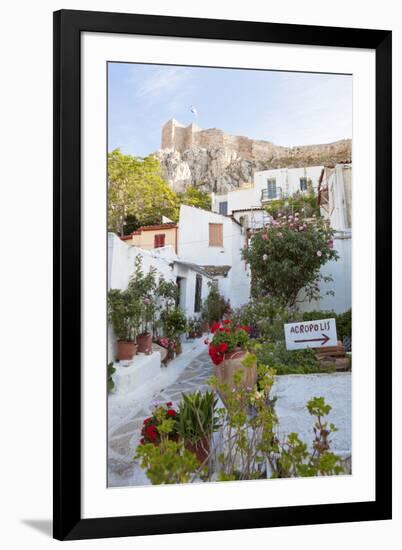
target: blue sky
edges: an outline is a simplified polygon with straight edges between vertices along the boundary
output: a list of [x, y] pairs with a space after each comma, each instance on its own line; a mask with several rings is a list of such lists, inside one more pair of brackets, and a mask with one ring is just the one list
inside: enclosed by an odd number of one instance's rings
[[[144, 156], [157, 150], [160, 146], [161, 126], [172, 117], [185, 125], [194, 122], [203, 129], [216, 127], [231, 134], [270, 141], [278, 145], [290, 146], [331, 142], [339, 139], [352, 137], [352, 76], [234, 69], [224, 69], [117, 63], [109, 63], [109, 151], [119, 147], [122, 152], [140, 156]], [[197, 107], [198, 115], [192, 115], [190, 105]]]

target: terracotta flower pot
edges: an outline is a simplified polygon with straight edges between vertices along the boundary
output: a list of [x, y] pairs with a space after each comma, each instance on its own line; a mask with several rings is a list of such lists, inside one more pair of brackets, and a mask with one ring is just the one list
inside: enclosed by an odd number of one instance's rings
[[135, 355], [137, 351], [137, 346], [135, 342], [131, 341], [120, 341], [120, 339], [117, 343], [117, 358], [119, 361], [123, 361], [132, 360]]
[[185, 443], [185, 448], [189, 451], [195, 454], [199, 462], [202, 463], [206, 462], [208, 458], [210, 450], [210, 441], [208, 437], [204, 437], [203, 439], [195, 443], [191, 443], [187, 441]]
[[[242, 362], [247, 352], [239, 348], [237, 348], [231, 352], [225, 354], [224, 360], [218, 365], [214, 365], [215, 373], [219, 382], [228, 386], [230, 390], [236, 387], [247, 388], [251, 388], [257, 383], [257, 366], [256, 361], [251, 367], [247, 367], [242, 364]], [[233, 374], [239, 371], [243, 372], [243, 376], [241, 382], [236, 386], [233, 380]]]
[[144, 333], [137, 336], [137, 340], [138, 352], [147, 354], [148, 355], [153, 352], [152, 351], [152, 334], [150, 333]]

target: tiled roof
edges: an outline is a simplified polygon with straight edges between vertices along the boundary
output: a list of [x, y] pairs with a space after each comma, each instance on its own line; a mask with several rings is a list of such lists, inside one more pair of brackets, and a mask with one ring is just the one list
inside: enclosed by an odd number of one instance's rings
[[178, 228], [177, 224], [173, 223], [165, 223], [163, 224], [159, 224], [144, 226], [142, 226], [136, 231], [160, 230], [161, 229], [169, 229]]

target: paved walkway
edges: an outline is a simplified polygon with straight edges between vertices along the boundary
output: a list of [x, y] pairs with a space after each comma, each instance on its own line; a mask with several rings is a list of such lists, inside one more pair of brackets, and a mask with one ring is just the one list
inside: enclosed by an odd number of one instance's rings
[[151, 414], [154, 407], [158, 402], [162, 403], [172, 401], [175, 406], [180, 402], [182, 393], [191, 393], [198, 390], [206, 392], [209, 388], [207, 381], [213, 375], [213, 365], [206, 349], [188, 364], [175, 382], [153, 395], [151, 399], [125, 423], [109, 433], [108, 480], [108, 487], [119, 486], [141, 485], [150, 483], [139, 466], [134, 463], [133, 457], [140, 438], [140, 432], [143, 424], [143, 420]]

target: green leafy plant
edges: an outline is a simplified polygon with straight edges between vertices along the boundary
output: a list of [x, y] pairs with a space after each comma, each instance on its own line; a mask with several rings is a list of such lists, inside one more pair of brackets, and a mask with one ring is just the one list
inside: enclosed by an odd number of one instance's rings
[[264, 297], [273, 297], [281, 301], [285, 306], [293, 307], [300, 301], [310, 301], [320, 296], [320, 281], [328, 282], [333, 279], [329, 276], [323, 276], [320, 272], [321, 267], [329, 261], [338, 259], [338, 254], [333, 248], [333, 231], [325, 220], [321, 219], [310, 221], [297, 214], [293, 216], [281, 217], [278, 221], [274, 220], [269, 226], [253, 234], [249, 246], [243, 249], [242, 254], [244, 259], [249, 263], [252, 274], [251, 290], [254, 298], [259, 300]]
[[180, 204], [197, 207], [201, 209], [211, 211], [211, 195], [208, 193], [199, 189], [196, 186], [190, 185], [182, 192], [176, 193]]
[[254, 353], [256, 354], [258, 363], [262, 364], [274, 369], [278, 375], [293, 374], [305, 374], [322, 372], [320, 368], [319, 363], [312, 349], [296, 350], [287, 350], [283, 341], [279, 341], [272, 343], [257, 343], [254, 347]]
[[[343, 472], [341, 458], [330, 451], [330, 435], [338, 429], [326, 420], [331, 408], [322, 397], [314, 397], [307, 404], [308, 411], [314, 418], [313, 432], [314, 438], [311, 450], [306, 443], [301, 441], [297, 433], [291, 432], [281, 442], [276, 434], [278, 421], [275, 411], [275, 401], [270, 395], [274, 380], [275, 370], [265, 365], [259, 365], [258, 370], [259, 383], [251, 391], [241, 387], [237, 392], [231, 392], [214, 377], [211, 380], [211, 386], [225, 395], [225, 409], [218, 409], [223, 426], [217, 459], [218, 467], [218, 477], [220, 481], [265, 478], [264, 464], [269, 464], [271, 478], [328, 475], [337, 475]], [[241, 377], [241, 372], [235, 374]]]
[[307, 184], [308, 188], [306, 192], [302, 192], [298, 191], [288, 198], [277, 199], [269, 203], [265, 206], [265, 210], [275, 219], [285, 216], [293, 215], [297, 213], [301, 214], [304, 218], [320, 217], [320, 208], [318, 202], [318, 198], [312, 187], [311, 179]]
[[142, 333], [149, 333], [153, 323], [156, 310], [155, 294], [157, 285], [156, 282], [156, 269], [151, 267], [148, 273], [144, 274], [142, 267], [142, 257], [138, 254], [135, 259], [134, 271], [129, 281], [128, 290], [132, 293], [133, 299], [137, 300], [140, 306], [140, 329]]
[[219, 293], [218, 287], [215, 282], [208, 282], [209, 289], [209, 293], [207, 297], [204, 301], [202, 305], [202, 318], [210, 323], [216, 322], [221, 320], [224, 316], [230, 314], [231, 311], [229, 302]]
[[313, 429], [314, 435], [313, 446], [313, 450], [309, 451], [306, 444], [301, 441], [296, 433], [290, 433], [287, 437], [285, 442], [282, 446], [280, 456], [270, 462], [273, 469], [273, 477], [302, 477], [315, 476], [338, 475], [344, 472], [342, 464], [341, 458], [330, 451], [330, 435], [338, 430], [337, 428], [326, 420], [327, 415], [331, 412], [332, 407], [326, 403], [324, 397], [314, 397], [308, 401], [307, 405], [308, 413], [315, 418]]
[[107, 366], [107, 388], [108, 392], [110, 392], [115, 388], [115, 384], [113, 378], [113, 374], [114, 374], [116, 370], [112, 361]]
[[246, 325], [250, 326], [250, 334], [252, 338], [259, 338], [263, 341], [275, 342], [284, 339], [283, 325], [287, 323], [299, 321], [303, 318], [300, 313], [284, 305], [282, 301], [274, 297], [268, 297], [253, 298], [246, 304], [234, 310], [231, 316], [232, 322], [238, 325]]
[[147, 444], [138, 446], [135, 459], [139, 461], [141, 466], [145, 471], [152, 484], [168, 484], [187, 483], [193, 480], [196, 475], [200, 470], [200, 464], [194, 453], [187, 450], [184, 445], [183, 441], [173, 441], [163, 437], [159, 445]]
[[132, 292], [128, 289], [123, 291], [119, 289], [111, 289], [108, 294], [108, 316], [113, 328], [116, 338], [122, 341], [135, 341], [140, 326], [141, 316], [141, 305], [138, 299], [132, 295]]
[[157, 158], [153, 156], [142, 158], [124, 154], [117, 148], [108, 154], [108, 224], [109, 230], [121, 234], [127, 234], [142, 225], [160, 223], [163, 214], [176, 222], [179, 208], [178, 198], [167, 182], [163, 179], [160, 164]]
[[191, 394], [182, 394], [182, 401], [180, 402], [177, 429], [179, 435], [183, 440], [194, 444], [206, 438], [210, 438], [213, 432], [217, 430], [220, 426], [216, 412], [216, 407], [218, 401], [213, 392], [208, 391], [204, 393], [198, 391]]
[[163, 325], [165, 335], [169, 338], [177, 338], [182, 334], [186, 332], [187, 326], [187, 320], [182, 308], [176, 307], [168, 311], [162, 311], [161, 318]]
[[303, 321], [307, 321], [319, 319], [323, 319], [334, 318], [336, 321], [337, 333], [338, 339], [342, 341], [344, 337], [352, 337], [352, 310], [351, 308], [342, 313], [337, 314], [332, 310], [315, 310], [307, 312], [303, 312], [302, 317]]

